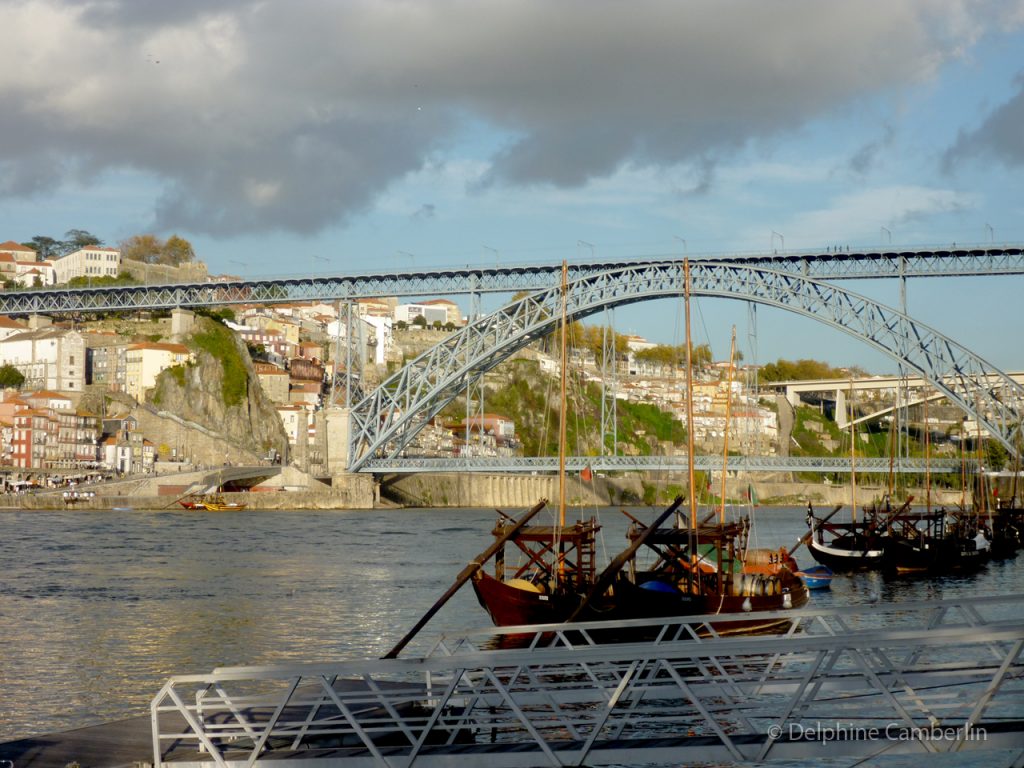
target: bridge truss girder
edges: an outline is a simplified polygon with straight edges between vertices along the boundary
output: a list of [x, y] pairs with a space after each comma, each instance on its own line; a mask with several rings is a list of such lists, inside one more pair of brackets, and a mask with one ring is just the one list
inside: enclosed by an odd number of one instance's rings
[[[542, 290], [559, 282], [560, 264], [548, 263], [479, 267], [472, 266], [345, 275], [300, 276], [201, 283], [12, 291], [0, 293], [0, 315], [54, 314], [165, 309], [252, 303], [274, 303], [325, 300], [351, 300], [368, 297], [508, 293], [526, 290]], [[826, 280], [1003, 275], [1024, 274], [1024, 249], [1017, 245], [983, 246], [903, 250], [869, 250], [851, 253], [789, 252], [782, 254], [739, 254], [714, 258], [716, 263], [796, 273], [808, 278]], [[570, 281], [634, 266], [678, 263], [676, 256], [655, 255], [568, 265]]]
[[[822, 322], [861, 340], [918, 373], [963, 410], [972, 415], [1009, 450], [1014, 450], [1010, 437], [1020, 426], [1024, 389], [1005, 374], [948, 337], [894, 309], [837, 286], [790, 273], [729, 262], [690, 261], [692, 295], [737, 299], [787, 310]], [[399, 457], [418, 432], [472, 381], [529, 343], [551, 333], [557, 326], [561, 305], [560, 288], [550, 287], [505, 306], [473, 322], [417, 357], [352, 408], [348, 468], [359, 472], [371, 458]], [[679, 297], [683, 292], [682, 261], [628, 265], [576, 279], [570, 283], [566, 311], [570, 322], [611, 307], [653, 299]]]

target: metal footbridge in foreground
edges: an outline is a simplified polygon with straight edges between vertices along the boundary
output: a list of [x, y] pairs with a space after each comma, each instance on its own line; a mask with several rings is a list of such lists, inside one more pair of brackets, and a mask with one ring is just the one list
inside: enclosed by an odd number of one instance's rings
[[[670, 619], [659, 622], [598, 623], [481, 630], [439, 640], [423, 657], [316, 665], [226, 668], [202, 675], [175, 676], [166, 683], [151, 704], [155, 767], [328, 766], [542, 766], [795, 760], [914, 753], [924, 756], [983, 750], [978, 764], [990, 764], [997, 750], [1011, 750], [1009, 762], [1024, 763], [1024, 595], [788, 611], [792, 623], [786, 634], [750, 637], [717, 637], [708, 616]], [[599, 643], [610, 631], [630, 642]], [[514, 639], [521, 647], [495, 651]]]

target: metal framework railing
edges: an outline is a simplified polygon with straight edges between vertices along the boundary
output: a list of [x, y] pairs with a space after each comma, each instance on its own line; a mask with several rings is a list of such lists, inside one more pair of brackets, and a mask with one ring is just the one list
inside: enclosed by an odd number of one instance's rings
[[[541, 263], [482, 267], [471, 266], [341, 275], [296, 275], [211, 282], [111, 287], [57, 288], [0, 293], [0, 314], [45, 314], [212, 306], [243, 303], [275, 303], [320, 300], [348, 300], [367, 297], [445, 295], [543, 290], [559, 283], [560, 263]], [[922, 247], [903, 250], [868, 250], [850, 253], [824, 253], [816, 251], [791, 251], [769, 254], [719, 254], [693, 257], [695, 262], [710, 260], [753, 268], [790, 272], [811, 278], [827, 280], [1024, 274], [1024, 250], [1018, 244], [987, 244], [956, 247]], [[646, 264], [677, 264], [681, 256], [664, 254], [570, 264], [570, 279], [575, 280], [603, 272]]]
[[[697, 262], [690, 265], [693, 295], [738, 299], [780, 308], [820, 321], [865, 342], [925, 378], [956, 405], [973, 416], [1012, 452], [1012, 436], [1020, 426], [1024, 387], [952, 339], [896, 310], [834, 285], [794, 274], [720, 262]], [[559, 321], [561, 302], [560, 288], [553, 287], [513, 302], [470, 324], [411, 361], [351, 409], [349, 469], [358, 472], [369, 459], [398, 457], [420, 430], [475, 379], [518, 350], [553, 331]], [[568, 285], [567, 318], [574, 321], [610, 307], [658, 298], [675, 297], [683, 292], [682, 266], [678, 263], [633, 265], [581, 278]]]
[[919, 754], [1024, 748], [1024, 595], [753, 614], [789, 619], [788, 629], [780, 635], [722, 638], [715, 633], [719, 616], [686, 617], [653, 622], [616, 622], [484, 630], [440, 639], [423, 658], [271, 667], [231, 668], [170, 678], [152, 702], [154, 767], [326, 766], [446, 766], [485, 763], [490, 766], [601, 765], [627, 762], [758, 761], [895, 753]]
[[[376, 473], [462, 472], [503, 473], [545, 473], [558, 471], [558, 457], [471, 457], [449, 458], [425, 457], [399, 457], [390, 459], [373, 459], [362, 465], [362, 471]], [[732, 471], [850, 473], [851, 459], [841, 457], [729, 456], [728, 469]], [[588, 468], [595, 471], [686, 471], [688, 467], [687, 456], [566, 456], [566, 470], [577, 473]], [[962, 467], [972, 474], [977, 466], [973, 460], [963, 464], [957, 459], [942, 459], [904, 458], [892, 463], [891, 470], [899, 474], [960, 473]], [[861, 457], [856, 460], [857, 473], [889, 473], [890, 459], [883, 457]], [[722, 470], [723, 462], [721, 455], [697, 455], [694, 462], [695, 469], [718, 471]]]

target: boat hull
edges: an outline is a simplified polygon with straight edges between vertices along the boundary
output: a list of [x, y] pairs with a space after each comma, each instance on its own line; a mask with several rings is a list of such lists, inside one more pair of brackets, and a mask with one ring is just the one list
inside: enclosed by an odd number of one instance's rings
[[803, 570], [797, 571], [796, 575], [801, 578], [809, 590], [818, 590], [829, 589], [834, 573], [828, 566], [823, 565], [819, 565]]
[[[808, 602], [808, 591], [796, 576], [787, 572], [786, 576], [777, 576], [770, 578], [751, 577], [738, 580], [728, 594], [704, 594], [688, 595], [677, 588], [653, 590], [622, 579], [616, 583], [612, 595], [587, 605], [574, 621], [597, 621], [665, 618], [700, 614], [729, 615], [736, 619], [710, 621], [711, 629], [700, 634], [731, 635], [781, 631], [791, 626], [788, 618], [743, 619], [744, 613], [777, 611], [786, 608], [800, 608]], [[559, 623], [567, 621], [581, 604], [583, 598], [573, 594], [549, 595], [520, 588], [503, 582], [484, 572], [477, 572], [472, 583], [478, 600], [496, 626], [510, 626]]]
[[886, 551], [880, 546], [876, 545], [872, 546], [855, 537], [840, 537], [827, 544], [812, 538], [807, 545], [814, 559], [819, 563], [836, 572], [877, 569], [882, 567]]
[[[566, 622], [583, 602], [583, 595], [571, 592], [551, 594], [526, 590], [499, 580], [484, 572], [478, 572], [473, 579], [472, 585], [479, 602], [489, 615], [496, 626], [511, 626]], [[613, 594], [589, 603], [575, 620], [582, 621], [624, 620], [695, 614], [701, 612], [704, 603], [696, 598], [690, 598], [677, 590], [672, 592], [643, 589], [623, 580], [615, 584]]]
[[988, 562], [989, 554], [987, 550], [979, 550], [975, 548], [973, 542], [961, 541], [954, 539], [939, 539], [923, 538], [917, 541], [897, 538], [887, 539], [885, 546], [885, 568], [888, 572], [902, 574], [925, 573], [968, 572], [980, 569]]

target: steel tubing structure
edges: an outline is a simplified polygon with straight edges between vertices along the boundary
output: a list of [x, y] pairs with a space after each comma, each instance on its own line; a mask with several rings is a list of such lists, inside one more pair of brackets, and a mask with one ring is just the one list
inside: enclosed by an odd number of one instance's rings
[[[1013, 453], [1012, 437], [1020, 426], [1024, 387], [958, 343], [896, 309], [840, 287], [792, 273], [728, 262], [699, 261], [690, 263], [692, 295], [742, 300], [779, 308], [817, 320], [861, 340], [899, 362], [909, 371], [920, 375], [965, 412], [974, 416], [997, 439]], [[560, 288], [548, 287], [481, 317], [417, 357], [351, 409], [349, 470], [362, 471], [370, 459], [399, 457], [418, 432], [476, 378], [528, 344], [552, 332], [559, 321]], [[581, 319], [609, 307], [681, 295], [684, 288], [681, 261], [626, 265], [576, 279], [570, 283], [566, 310], [569, 321]]]
[[993, 765], [999, 751], [1024, 748], [1024, 644], [1023, 595], [1008, 595], [749, 614], [749, 618], [781, 618], [789, 627], [777, 635], [719, 637], [715, 614], [628, 622], [601, 622], [488, 629], [440, 638], [423, 657], [218, 669], [210, 673], [170, 677], [151, 703], [153, 768], [228, 768], [284, 766], [450, 767], [472, 764], [503, 768], [651, 763], [738, 762], [917, 754], [919, 761], [971, 751], [977, 765]]
[[[327, 275], [242, 279], [214, 282], [110, 287], [60, 288], [3, 292], [0, 296], [0, 315], [55, 314], [199, 307], [249, 303], [277, 303], [322, 300], [349, 300], [368, 297], [508, 293], [527, 290], [543, 290], [558, 283], [560, 264], [540, 263], [486, 267], [470, 266], [332, 276]], [[1003, 275], [1024, 274], [1024, 249], [1017, 245], [909, 249], [905, 251], [871, 250], [850, 253], [788, 252], [781, 254], [747, 254], [714, 256], [715, 263], [795, 273], [813, 279], [828, 280]], [[623, 259], [569, 264], [569, 278], [573, 281], [620, 269], [678, 263], [678, 256], [654, 255]], [[711, 260], [698, 257], [693, 263]]]

